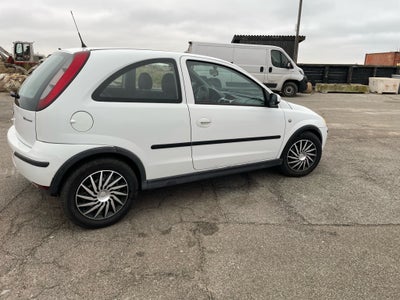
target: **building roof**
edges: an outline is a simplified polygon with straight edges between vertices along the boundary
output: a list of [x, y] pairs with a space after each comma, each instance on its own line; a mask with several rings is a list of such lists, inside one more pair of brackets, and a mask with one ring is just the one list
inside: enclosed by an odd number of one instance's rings
[[[292, 35], [234, 35], [233, 40], [232, 38], [232, 43], [239, 43], [242, 41], [248, 41], [246, 42], [252, 41], [260, 43], [261, 42], [282, 41], [294, 41], [296, 36]], [[299, 36], [299, 42], [300, 42], [304, 41], [306, 37], [304, 36]]]

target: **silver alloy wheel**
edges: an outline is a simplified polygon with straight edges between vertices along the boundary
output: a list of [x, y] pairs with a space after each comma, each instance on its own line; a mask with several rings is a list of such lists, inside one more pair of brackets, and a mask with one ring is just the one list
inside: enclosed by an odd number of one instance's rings
[[297, 171], [304, 171], [308, 169], [313, 166], [315, 161], [317, 157], [317, 148], [315, 144], [310, 140], [306, 139], [302, 139], [293, 144], [290, 148], [287, 155], [287, 161], [288, 165], [292, 170]]
[[109, 170], [102, 170], [91, 174], [82, 181], [77, 190], [75, 197], [75, 203], [78, 210], [81, 214], [87, 218], [97, 220], [103, 220], [114, 216], [125, 205], [127, 200], [128, 200], [129, 190], [128, 184], [125, 178], [117, 172]]

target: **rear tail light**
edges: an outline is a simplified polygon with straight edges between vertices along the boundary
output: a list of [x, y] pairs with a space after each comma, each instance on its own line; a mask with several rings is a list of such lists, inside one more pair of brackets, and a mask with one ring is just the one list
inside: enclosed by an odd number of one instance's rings
[[38, 103], [37, 110], [41, 110], [45, 108], [55, 101], [60, 94], [64, 91], [77, 75], [83, 67], [88, 59], [90, 54], [90, 51], [83, 51], [75, 54], [71, 62], [61, 67], [57, 74], [52, 78], [48, 85], [45, 89]]

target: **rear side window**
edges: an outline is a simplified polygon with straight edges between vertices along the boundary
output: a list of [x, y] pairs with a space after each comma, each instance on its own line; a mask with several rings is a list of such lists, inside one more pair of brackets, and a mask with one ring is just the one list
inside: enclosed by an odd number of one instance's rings
[[19, 91], [20, 98], [16, 100], [16, 104], [22, 108], [28, 110], [35, 111], [41, 98], [43, 93], [49, 91], [45, 91], [46, 88], [49, 89], [49, 83], [53, 77], [57, 74], [64, 65], [68, 64], [72, 61], [73, 55], [66, 53], [60, 53], [62, 52], [54, 54], [44, 61], [24, 82]]
[[178, 84], [179, 80], [175, 61], [171, 59], [153, 59], [140, 62], [126, 67], [112, 75], [101, 84], [95, 91], [92, 96], [94, 100], [98, 101], [115, 102], [141, 102], [164, 103], [181, 103], [181, 93]]

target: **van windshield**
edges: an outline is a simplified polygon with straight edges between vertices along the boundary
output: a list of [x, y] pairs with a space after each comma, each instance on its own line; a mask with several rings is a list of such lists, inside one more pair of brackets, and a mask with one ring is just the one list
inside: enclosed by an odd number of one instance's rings
[[72, 55], [67, 53], [59, 52], [52, 55], [43, 62], [24, 82], [19, 90], [19, 94], [20, 98], [15, 101], [16, 105], [26, 110], [35, 111], [37, 107], [39, 101], [46, 87], [49, 83], [51, 79], [55, 76], [60, 69], [68, 60], [72, 60]]

